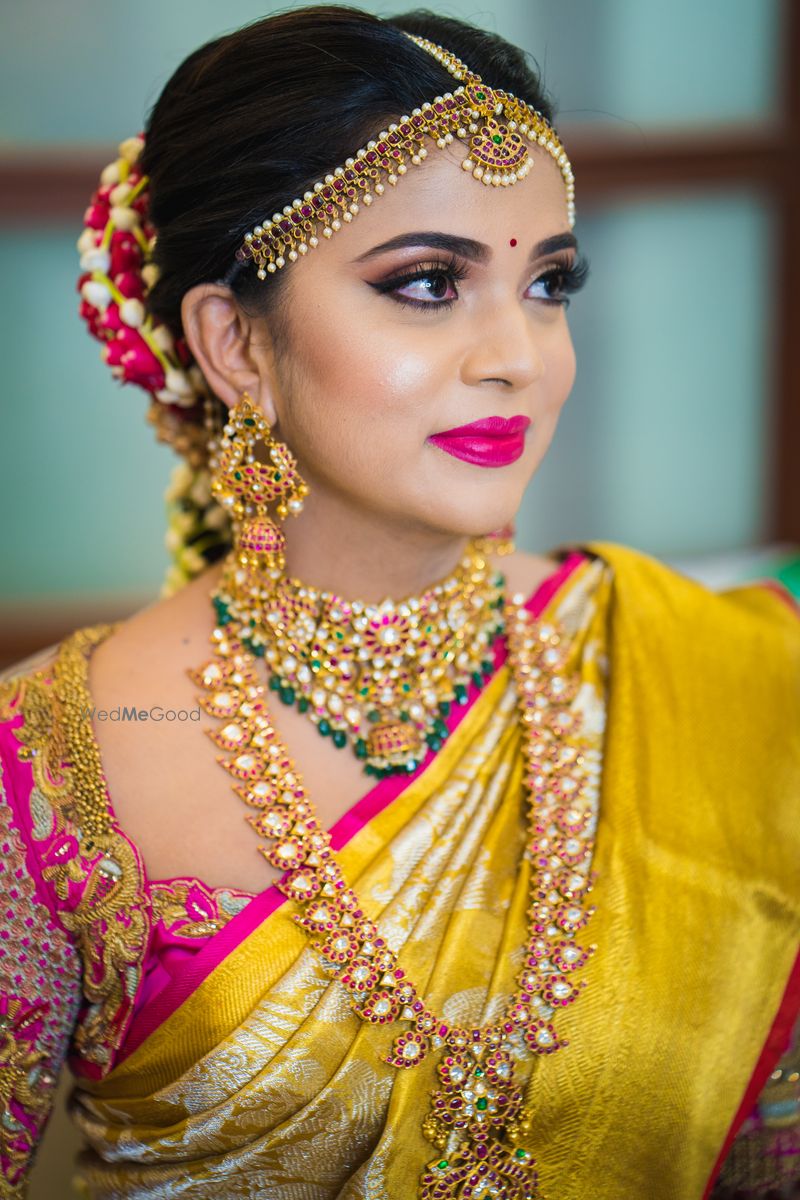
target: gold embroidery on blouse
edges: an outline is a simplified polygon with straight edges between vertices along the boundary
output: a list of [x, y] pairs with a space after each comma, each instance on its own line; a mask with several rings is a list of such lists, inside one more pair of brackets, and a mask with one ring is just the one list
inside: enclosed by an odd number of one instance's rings
[[193, 879], [154, 883], [150, 885], [150, 895], [154, 924], [159, 921], [172, 932], [192, 939], [210, 937], [221, 929], [251, 901], [253, 895], [230, 889], [211, 889]]
[[53, 807], [54, 827], [46, 833], [43, 874], [64, 906], [58, 915], [64, 927], [74, 934], [84, 966], [83, 989], [85, 1000], [74, 1035], [76, 1052], [89, 1061], [107, 1070], [124, 1036], [142, 976], [142, 966], [150, 930], [150, 913], [142, 862], [134, 846], [114, 824], [109, 808], [99, 752], [86, 711], [91, 705], [87, 684], [87, 654], [117, 626], [99, 625], [77, 630], [62, 642], [53, 663], [29, 675], [10, 680], [0, 687], [0, 719], [9, 719], [21, 711], [24, 725], [13, 731], [21, 746], [19, 758], [31, 764], [37, 788]]

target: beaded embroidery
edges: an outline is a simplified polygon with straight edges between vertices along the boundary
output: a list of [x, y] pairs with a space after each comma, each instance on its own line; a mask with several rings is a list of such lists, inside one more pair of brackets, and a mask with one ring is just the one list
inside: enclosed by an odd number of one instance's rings
[[25, 848], [13, 823], [11, 810], [5, 796], [0, 762], [0, 888], [3, 900], [2, 927], [0, 931], [0, 1195], [10, 1194], [4, 1188], [19, 1185], [52, 1106], [57, 1071], [64, 1052], [62, 1048], [75, 1019], [80, 993], [80, 969], [76, 951], [37, 896], [34, 882], [27, 870]]
[[42, 877], [52, 885], [62, 926], [74, 936], [84, 964], [83, 992], [84, 998], [74, 1035], [75, 1052], [102, 1073], [107, 1070], [128, 1026], [142, 973], [142, 963], [150, 930], [149, 908], [144, 890], [142, 862], [133, 844], [113, 825], [108, 810], [97, 748], [78, 701], [85, 694], [86, 654], [114, 628], [102, 625], [74, 633], [63, 642], [51, 667], [8, 681], [0, 691], [0, 719], [9, 719], [22, 711], [24, 723], [12, 732], [21, 745], [17, 756], [31, 765], [36, 785], [31, 800], [35, 836], [41, 843]]
[[32, 827], [44, 878], [53, 890], [60, 922], [75, 938], [84, 966], [84, 998], [74, 1035], [75, 1053], [104, 1073], [110, 1068], [128, 1028], [143, 975], [143, 965], [152, 930], [160, 923], [167, 933], [195, 941], [213, 935], [250, 902], [250, 894], [227, 888], [210, 889], [195, 879], [147, 883], [139, 850], [115, 823], [108, 801], [99, 752], [86, 710], [92, 705], [87, 683], [87, 655], [116, 628], [109, 624], [79, 629], [62, 642], [51, 668], [13, 677], [0, 685], [0, 721], [23, 713], [23, 724], [14, 731], [20, 760], [30, 762], [36, 782], [30, 796]]
[[210, 937], [221, 929], [251, 901], [253, 895], [230, 888], [209, 888], [196, 880], [174, 880], [169, 882], [158, 882], [149, 884], [149, 891], [154, 924], [159, 923], [171, 934], [196, 940]]

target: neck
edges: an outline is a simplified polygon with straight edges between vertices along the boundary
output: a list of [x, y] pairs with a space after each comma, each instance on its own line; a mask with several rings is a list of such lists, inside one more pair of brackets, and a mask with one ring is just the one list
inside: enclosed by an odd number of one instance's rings
[[343, 508], [326, 500], [326, 505], [315, 506], [307, 501], [305, 511], [295, 520], [289, 519], [284, 526], [286, 537], [286, 574], [318, 589], [334, 592], [342, 597], [376, 603], [388, 598], [397, 601], [420, 593], [454, 571], [469, 541], [469, 537], [388, 522], [384, 515]]

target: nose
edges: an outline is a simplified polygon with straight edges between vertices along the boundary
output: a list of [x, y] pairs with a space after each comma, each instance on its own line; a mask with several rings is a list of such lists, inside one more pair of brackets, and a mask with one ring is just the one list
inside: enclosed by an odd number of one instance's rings
[[470, 342], [462, 360], [462, 381], [473, 386], [488, 382], [498, 382], [515, 391], [522, 390], [543, 376], [545, 366], [541, 343], [546, 334], [533, 323], [518, 299], [512, 299], [507, 303], [499, 303], [486, 308], [477, 318], [474, 327], [470, 332]]

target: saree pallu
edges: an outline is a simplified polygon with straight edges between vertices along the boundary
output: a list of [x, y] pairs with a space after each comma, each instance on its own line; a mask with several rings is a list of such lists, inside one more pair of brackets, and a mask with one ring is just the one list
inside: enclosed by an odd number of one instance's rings
[[[789, 986], [800, 934], [800, 822], [800, 623], [785, 598], [754, 584], [715, 594], [649, 557], [612, 543], [587, 543], [589, 556], [540, 614], [560, 621], [570, 637], [570, 660], [583, 682], [576, 698], [586, 739], [587, 772], [599, 798], [593, 917], [581, 940], [599, 945], [583, 974], [587, 989], [556, 1021], [570, 1046], [529, 1064], [525, 1084], [534, 1119], [529, 1144], [547, 1200], [697, 1200], [707, 1192], [745, 1095], [773, 1068], [800, 1002], [797, 985]], [[416, 1195], [419, 1174], [436, 1153], [420, 1129], [436, 1079], [436, 1055], [403, 1072], [383, 1062], [395, 1029], [364, 1024], [351, 1012], [344, 989], [324, 974], [291, 912], [268, 888], [211, 940], [191, 966], [134, 1019], [122, 1054], [105, 1078], [78, 1080], [70, 1109], [88, 1144], [79, 1166], [80, 1189], [87, 1197], [268, 1197], [277, 1200], [405, 1200]], [[521, 732], [511, 671], [503, 663], [432, 762], [373, 812], [353, 813], [360, 826], [339, 852], [345, 874], [431, 1008], [462, 1027], [498, 1018], [512, 993], [526, 937], [527, 884]]]

